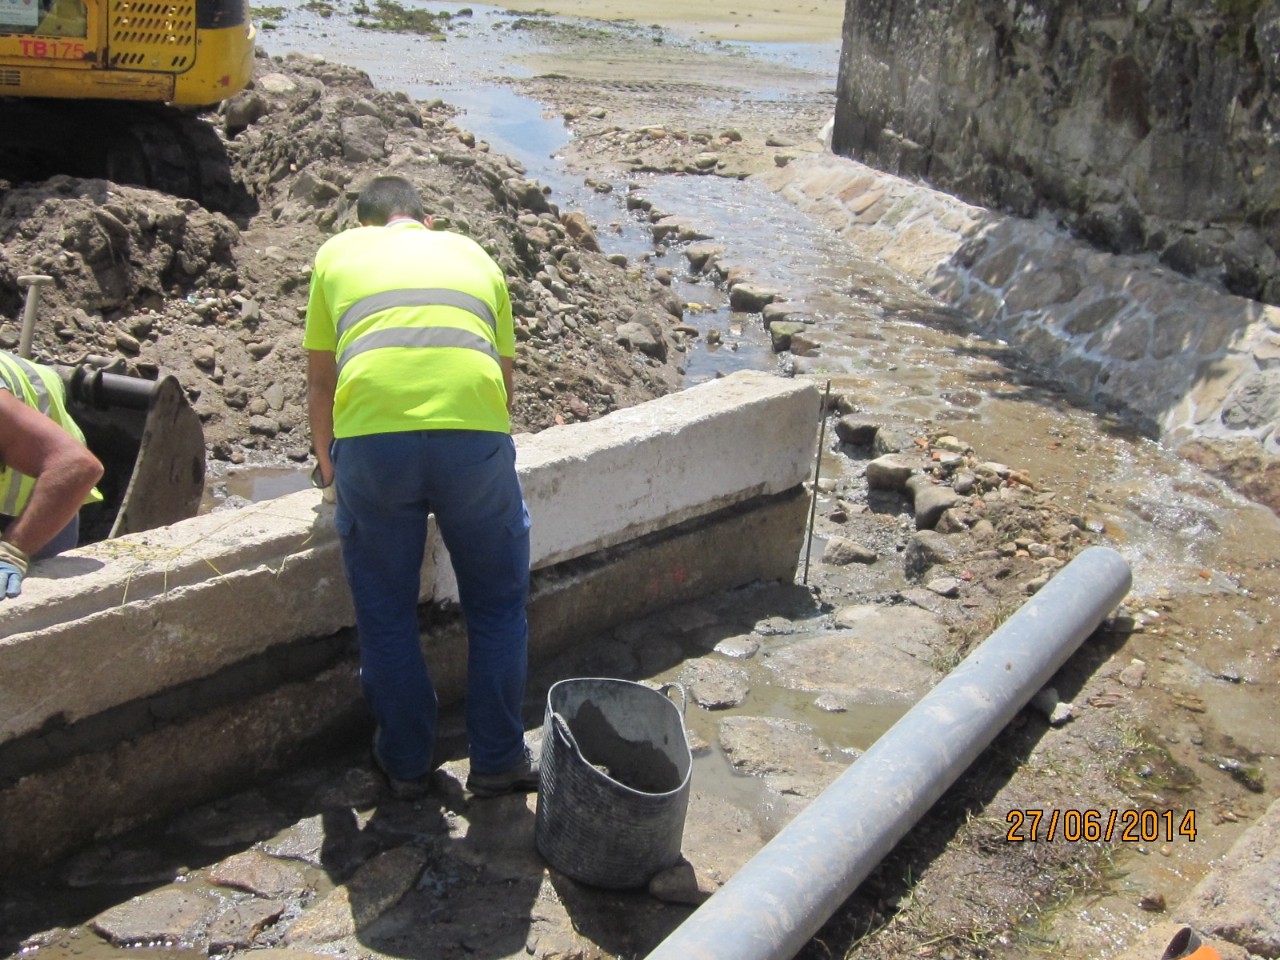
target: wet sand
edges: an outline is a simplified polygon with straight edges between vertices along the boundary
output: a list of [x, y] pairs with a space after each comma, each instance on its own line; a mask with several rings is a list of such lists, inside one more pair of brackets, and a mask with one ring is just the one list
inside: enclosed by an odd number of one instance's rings
[[646, 25], [657, 24], [673, 32], [694, 38], [764, 42], [808, 43], [839, 40], [845, 5], [843, 0], [816, 0], [792, 6], [776, 0], [730, 0], [718, 3], [689, 3], [682, 0], [524, 0], [503, 3], [506, 9], [527, 12], [545, 12], [560, 16], [616, 21], [631, 21]]

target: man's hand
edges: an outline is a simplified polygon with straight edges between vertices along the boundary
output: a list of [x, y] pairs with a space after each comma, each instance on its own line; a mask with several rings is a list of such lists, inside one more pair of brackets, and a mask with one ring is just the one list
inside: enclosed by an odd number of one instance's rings
[[28, 569], [29, 559], [25, 553], [10, 543], [0, 540], [0, 599], [17, 597], [21, 592], [22, 581]]
[[327, 482], [324, 477], [324, 466], [318, 462], [311, 472], [310, 477], [311, 484], [322, 491], [322, 500], [326, 503], [336, 503], [336, 476], [333, 472], [332, 461], [330, 461], [330, 471]]

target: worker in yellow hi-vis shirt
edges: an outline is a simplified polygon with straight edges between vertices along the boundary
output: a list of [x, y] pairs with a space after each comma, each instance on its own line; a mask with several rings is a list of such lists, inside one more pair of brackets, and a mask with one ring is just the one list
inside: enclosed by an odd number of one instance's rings
[[515, 332], [505, 278], [498, 264], [474, 241], [460, 234], [433, 230], [416, 188], [404, 178], [385, 175], [366, 185], [357, 199], [358, 226], [329, 239], [316, 254], [303, 345], [308, 351], [308, 405], [319, 487], [337, 487], [335, 523], [356, 611], [363, 693], [375, 719], [374, 760], [387, 776], [393, 795], [407, 800], [426, 795], [433, 770], [438, 701], [421, 650], [417, 608], [429, 513], [434, 515], [453, 566], [468, 634], [467, 728], [471, 766], [466, 788], [479, 797], [537, 789], [539, 767], [525, 743], [521, 709], [526, 682], [528, 630], [525, 608], [529, 582], [529, 520], [515, 467], [515, 447], [509, 431]]
[[93, 488], [103, 474], [103, 464], [85, 447], [83, 435], [66, 410], [63, 384], [53, 369], [0, 351], [0, 564], [0, 599], [18, 596], [31, 559], [38, 559], [77, 546], [80, 508], [83, 504], [100, 498]]

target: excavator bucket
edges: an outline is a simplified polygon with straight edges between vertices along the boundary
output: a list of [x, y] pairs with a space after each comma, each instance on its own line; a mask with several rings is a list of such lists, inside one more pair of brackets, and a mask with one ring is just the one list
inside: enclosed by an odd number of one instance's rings
[[203, 429], [179, 382], [170, 375], [155, 381], [83, 368], [61, 371], [68, 387], [68, 409], [85, 434], [87, 445], [104, 464], [104, 476], [99, 486], [104, 502], [84, 507], [81, 514], [81, 543], [89, 543], [168, 525], [193, 516], [199, 511], [205, 480], [205, 451]]

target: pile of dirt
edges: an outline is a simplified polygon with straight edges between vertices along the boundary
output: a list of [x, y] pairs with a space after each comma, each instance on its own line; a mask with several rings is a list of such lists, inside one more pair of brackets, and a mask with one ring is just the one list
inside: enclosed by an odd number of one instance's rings
[[293, 56], [260, 60], [253, 87], [225, 106], [219, 121], [241, 195], [234, 208], [221, 213], [146, 189], [58, 176], [42, 183], [0, 186], [0, 349], [16, 348], [25, 299], [16, 278], [41, 273], [55, 281], [42, 289], [33, 353], [48, 363], [96, 365], [149, 377], [171, 373], [182, 383], [204, 426], [211, 458], [233, 462], [307, 459], [310, 450], [305, 408], [305, 351], [300, 347], [312, 257], [327, 236], [355, 225], [354, 202], [361, 185], [374, 175], [394, 170], [417, 183], [438, 227], [470, 235], [495, 257], [508, 276], [519, 339], [514, 417], [517, 432], [594, 418], [679, 388], [681, 355], [694, 331], [680, 323], [684, 304], [640, 267], [601, 254], [591, 228], [580, 214], [560, 211], [542, 187], [452, 122], [453, 110], [442, 103], [420, 104], [376, 90], [365, 73], [330, 62]]

